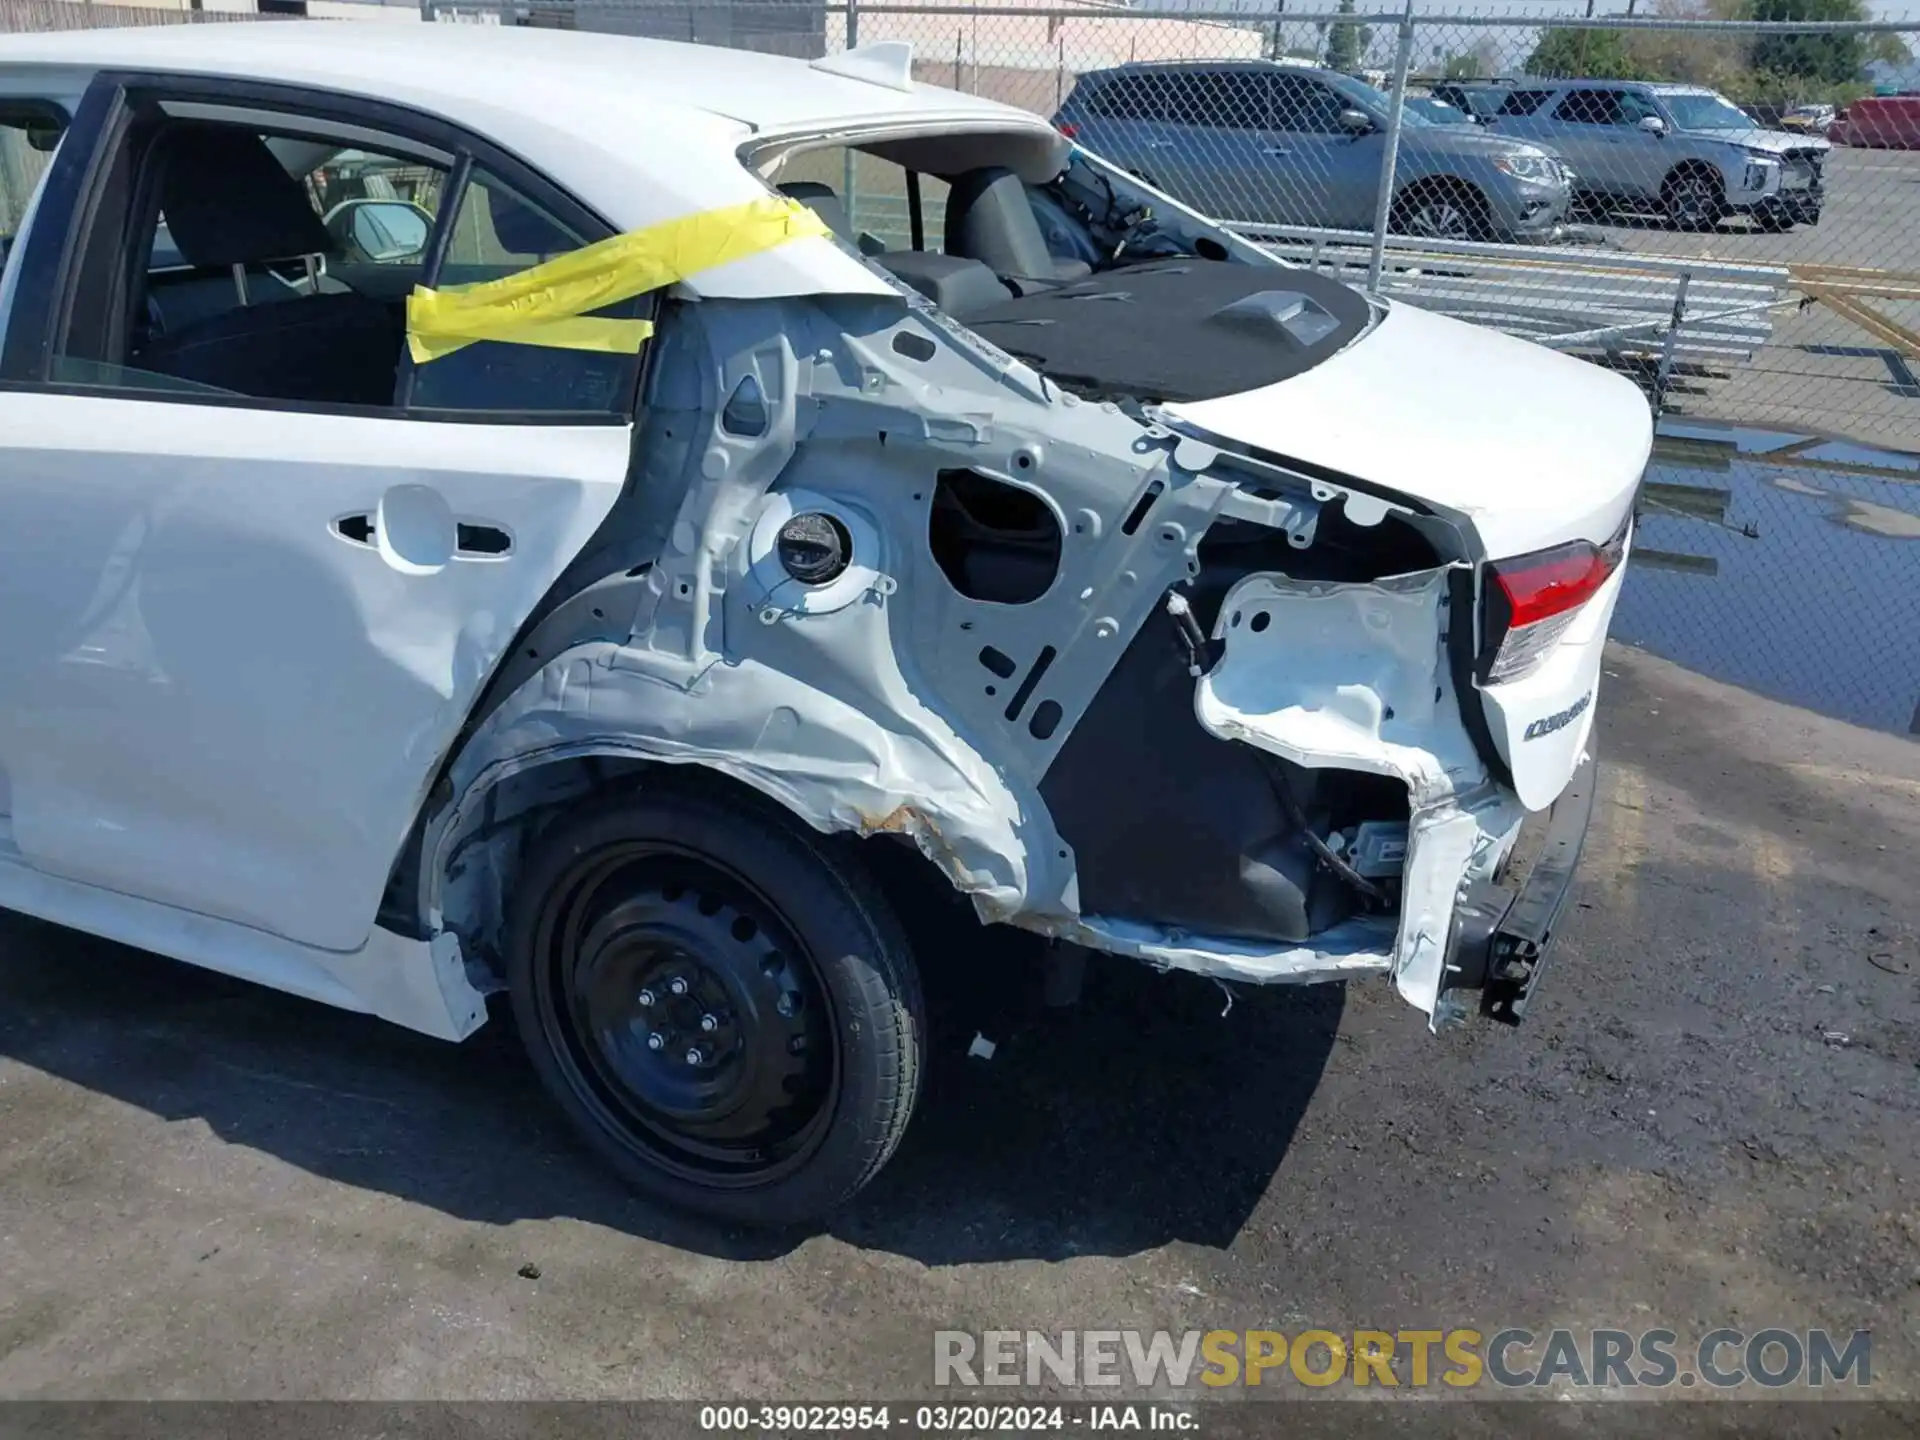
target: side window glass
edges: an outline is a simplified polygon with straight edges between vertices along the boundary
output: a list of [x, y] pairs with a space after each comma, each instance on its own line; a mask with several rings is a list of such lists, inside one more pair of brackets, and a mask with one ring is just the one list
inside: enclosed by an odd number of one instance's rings
[[1339, 132], [1338, 115], [1346, 104], [1332, 89], [1316, 82], [1288, 76], [1277, 76], [1274, 81], [1276, 95], [1274, 128], [1293, 132], [1323, 134]]
[[1184, 123], [1225, 130], [1267, 130], [1272, 123], [1269, 87], [1264, 76], [1239, 71], [1221, 71], [1213, 74], [1190, 76], [1182, 89], [1188, 113], [1180, 116]]
[[64, 117], [52, 107], [12, 107], [0, 101], [0, 270], [4, 268], [31, 199], [50, 162], [65, 125]]
[[1501, 102], [1496, 112], [1496, 116], [1515, 117], [1531, 115], [1538, 111], [1551, 92], [1535, 90], [1517, 90], [1508, 93]]
[[1637, 125], [1639, 121], [1650, 116], [1657, 116], [1659, 112], [1649, 98], [1637, 92], [1618, 92], [1618, 118], [1616, 123], [1631, 126]]
[[403, 344], [405, 293], [421, 276], [444, 170], [416, 160], [294, 135], [210, 122], [162, 121], [130, 150], [139, 176], [108, 200], [118, 213], [95, 226], [75, 297], [78, 322], [52, 367], [51, 378], [61, 383], [150, 389], [165, 393], [222, 393], [272, 401], [391, 407]]
[[1561, 101], [1558, 112], [1559, 118], [1574, 123], [1598, 125], [1610, 125], [1622, 123], [1618, 92], [1601, 90], [1576, 90], [1568, 93]]
[[[596, 413], [619, 412], [629, 408], [641, 360], [639, 355], [578, 350], [485, 340], [415, 364], [408, 404], [414, 409], [499, 412], [548, 411]], [[589, 240], [496, 178], [475, 169], [452, 219], [445, 258], [433, 284], [439, 288], [500, 279], [580, 248]], [[610, 318], [643, 318], [652, 312], [650, 297], [642, 296], [593, 313]]]

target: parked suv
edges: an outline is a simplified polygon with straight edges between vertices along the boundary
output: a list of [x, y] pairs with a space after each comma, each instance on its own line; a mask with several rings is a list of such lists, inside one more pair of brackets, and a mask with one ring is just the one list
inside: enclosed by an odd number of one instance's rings
[[[1128, 66], [1083, 75], [1054, 120], [1062, 132], [1216, 219], [1362, 230], [1373, 224], [1381, 178], [1389, 98], [1360, 80], [1334, 71], [1262, 61]], [[1435, 126], [1409, 107], [1404, 114], [1390, 222], [1395, 231], [1444, 239], [1536, 239], [1550, 236], [1563, 220], [1570, 198], [1568, 173], [1550, 149], [1462, 126]]]
[[1716, 91], [1692, 86], [1604, 81], [1539, 81], [1520, 83], [1508, 93], [1493, 122], [1493, 129], [1516, 138], [1548, 143], [1561, 152], [1577, 174], [1580, 197], [1599, 205], [1655, 208], [1682, 229], [1707, 226], [1730, 214], [1748, 214], [1765, 230], [1784, 230], [1796, 223], [1817, 224], [1823, 203], [1823, 165], [1831, 145], [1819, 137], [1765, 129]]

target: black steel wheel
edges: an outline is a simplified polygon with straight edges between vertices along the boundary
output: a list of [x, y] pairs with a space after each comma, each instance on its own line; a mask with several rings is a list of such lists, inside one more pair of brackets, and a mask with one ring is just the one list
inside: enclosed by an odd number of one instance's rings
[[917, 974], [896, 917], [857, 861], [820, 846], [783, 814], [758, 801], [663, 788], [596, 803], [561, 819], [541, 837], [518, 885], [509, 941], [509, 983], [518, 1025], [541, 1079], [592, 1146], [630, 1182], [667, 1201], [755, 1225], [818, 1219], [869, 1181], [898, 1145], [916, 1097], [924, 1027]]

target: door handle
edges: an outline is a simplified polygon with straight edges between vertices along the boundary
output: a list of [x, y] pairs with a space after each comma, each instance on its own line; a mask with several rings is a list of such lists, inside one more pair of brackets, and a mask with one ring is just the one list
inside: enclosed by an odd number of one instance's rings
[[1290, 147], [1281, 147], [1269, 146], [1262, 149], [1261, 153], [1268, 156], [1282, 157], [1292, 154]]
[[499, 558], [511, 553], [512, 543], [509, 534], [502, 528], [478, 522], [459, 522], [456, 527], [456, 557], [468, 557]]
[[[478, 521], [461, 521], [455, 525], [454, 558], [474, 558], [493, 559], [508, 556], [513, 549], [511, 535], [504, 528]], [[355, 512], [335, 518], [330, 527], [341, 538], [355, 544], [373, 548], [379, 545], [379, 525], [377, 512]]]

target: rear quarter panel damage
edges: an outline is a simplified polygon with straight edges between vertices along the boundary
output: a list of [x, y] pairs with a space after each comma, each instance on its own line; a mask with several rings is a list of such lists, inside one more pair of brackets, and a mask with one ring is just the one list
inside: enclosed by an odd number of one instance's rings
[[[607, 595], [606, 604], [556, 606], [529, 635], [446, 776], [454, 798], [428, 823], [421, 908], [430, 929], [446, 920], [440, 879], [480, 822], [487, 794], [505, 777], [568, 755], [601, 754], [709, 766], [766, 793], [819, 830], [905, 833], [973, 900], [982, 917], [1049, 929], [1077, 919], [1073, 858], [1039, 799], [1035, 785], [1123, 649], [1170, 586], [1197, 566], [1197, 542], [1235, 486], [1181, 465], [1176, 437], [1107, 406], [1080, 401], [905, 295], [685, 303], [670, 313], [658, 342], [632, 490], [558, 589]], [[934, 559], [928, 533], [941, 473], [965, 470], [1041, 501], [1059, 533], [1058, 560], [1042, 594], [1017, 605], [962, 593]], [[862, 579], [825, 604], [798, 600], [770, 566], [768, 512], [798, 493], [845, 521]], [[736, 393], [758, 393], [758, 405], [727, 407]]]
[[[761, 791], [822, 832], [904, 834], [991, 920], [1227, 980], [1306, 981], [1391, 969], [1408, 1000], [1434, 1011], [1455, 893], [1468, 874], [1490, 872], [1511, 842], [1519, 807], [1491, 783], [1460, 723], [1444, 659], [1445, 568], [1372, 585], [1308, 586], [1266, 573], [1245, 580], [1220, 614], [1226, 656], [1199, 688], [1195, 710], [1206, 729], [1307, 765], [1392, 775], [1407, 786], [1414, 807], [1402, 916], [1344, 920], [1301, 945], [1262, 944], [1082, 912], [1073, 849], [1056, 828], [1037, 786], [1125, 648], [1172, 585], [1199, 572], [1199, 541], [1220, 514], [1270, 511], [1295, 525], [1332, 491], [1303, 481], [1298, 503], [1251, 500], [1215, 450], [1111, 405], [1081, 401], [908, 295], [682, 303], [667, 315], [657, 345], [632, 489], [556, 592], [564, 597], [528, 635], [447, 774], [450, 797], [426, 828], [420, 911], [429, 934], [448, 926], [484, 953], [478, 907], [442, 883], [492, 827], [488, 801], [506, 779], [582, 755], [705, 766]], [[944, 569], [929, 537], [942, 476], [964, 471], [1040, 507], [1058, 534], [1058, 557], [1036, 592], [1013, 601], [973, 591]], [[779, 518], [802, 506], [834, 514], [853, 541], [853, 562], [839, 582], [808, 592], [787, 584], [771, 549]], [[1230, 619], [1256, 605], [1272, 616], [1264, 633]]]

